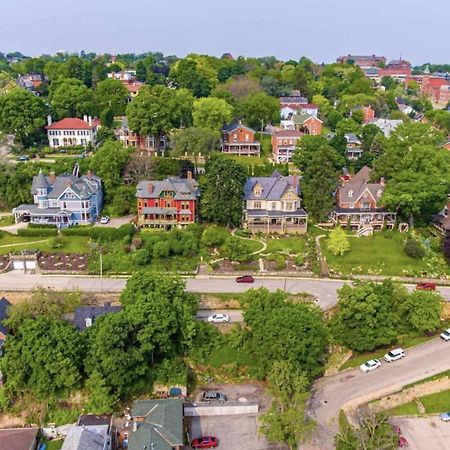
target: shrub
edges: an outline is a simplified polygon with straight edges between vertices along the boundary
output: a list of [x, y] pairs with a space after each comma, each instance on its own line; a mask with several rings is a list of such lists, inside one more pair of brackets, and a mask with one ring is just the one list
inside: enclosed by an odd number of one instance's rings
[[148, 264], [151, 260], [151, 255], [150, 253], [147, 249], [143, 248], [145, 249], [140, 249], [135, 251], [133, 255], [133, 260], [136, 264], [140, 265], [144, 265]]
[[64, 229], [60, 232], [64, 235], [71, 236], [88, 236], [95, 240], [106, 241], [111, 241], [123, 239], [127, 236], [132, 236], [135, 232], [135, 228], [134, 224], [125, 224], [118, 228], [119, 229], [108, 227], [104, 228], [94, 227], [73, 227]]
[[350, 250], [350, 244], [348, 238], [345, 233], [343, 229], [339, 226], [330, 232], [328, 243], [328, 248], [334, 256], [341, 256]]
[[298, 266], [302, 266], [304, 264], [305, 260], [304, 256], [300, 254], [295, 257], [295, 264]]
[[201, 239], [202, 244], [208, 247], [218, 247], [224, 244], [229, 235], [226, 229], [216, 226], [209, 226], [203, 233]]
[[284, 270], [286, 267], [286, 261], [284, 256], [279, 255], [276, 260], [276, 263], [275, 270], [280, 271], [280, 270]]
[[408, 237], [405, 242], [404, 248], [407, 255], [413, 258], [420, 259], [422, 259], [425, 255], [425, 249], [421, 242], [411, 237]]
[[23, 228], [25, 229], [21, 229], [17, 230], [17, 234], [20, 236], [29, 237], [40, 237], [57, 236], [58, 232], [59, 231], [55, 228]]
[[64, 243], [62, 236], [56, 236], [51, 240], [51, 244], [50, 244], [52, 249], [58, 249], [63, 247]]
[[[132, 245], [133, 245], [135, 249], [140, 249], [142, 246], [143, 242], [142, 238], [138, 237], [134, 237], [132, 240]], [[124, 237], [127, 238], [128, 236]]]

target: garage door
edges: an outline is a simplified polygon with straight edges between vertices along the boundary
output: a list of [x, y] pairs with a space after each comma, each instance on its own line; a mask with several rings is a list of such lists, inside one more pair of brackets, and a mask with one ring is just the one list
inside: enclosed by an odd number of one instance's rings
[[36, 269], [36, 261], [26, 261], [25, 264], [26, 269], [28, 270], [32, 270]]
[[24, 270], [25, 268], [25, 266], [24, 261], [13, 261], [13, 269], [16, 270]]

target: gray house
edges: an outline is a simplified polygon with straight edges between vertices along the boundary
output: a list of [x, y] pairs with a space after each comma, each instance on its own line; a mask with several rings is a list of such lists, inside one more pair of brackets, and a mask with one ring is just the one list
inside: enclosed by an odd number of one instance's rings
[[41, 170], [33, 179], [31, 192], [33, 196], [33, 204], [22, 204], [12, 210], [16, 222], [26, 220], [36, 224], [55, 225], [59, 227], [65, 227], [73, 225], [87, 224], [95, 222], [100, 213], [103, 203], [102, 180], [89, 171], [85, 176], [78, 176], [76, 168], [73, 175], [65, 174], [57, 176], [53, 173], [46, 177]]

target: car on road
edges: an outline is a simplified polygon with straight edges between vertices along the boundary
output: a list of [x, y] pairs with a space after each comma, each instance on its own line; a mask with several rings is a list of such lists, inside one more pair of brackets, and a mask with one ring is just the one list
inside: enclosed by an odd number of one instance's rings
[[110, 219], [109, 216], [102, 216], [100, 220], [101, 225], [102, 224], [106, 224], [108, 223]]
[[439, 415], [441, 416], [439, 416], [442, 421], [446, 422], [450, 422], [450, 411], [448, 412], [446, 412]]
[[250, 275], [245, 275], [243, 276], [237, 277], [236, 280], [237, 283], [254, 283], [254, 277]]
[[440, 336], [443, 340], [448, 341], [450, 340], [450, 329], [447, 329], [443, 331], [440, 335]]
[[378, 368], [382, 365], [380, 361], [377, 359], [372, 359], [374, 360], [370, 360], [360, 366], [360, 370], [365, 373], [374, 370]]
[[21, 162], [25, 162], [29, 160], [29, 157], [27, 156], [19, 156], [17, 159], [17, 161]]
[[216, 437], [212, 436], [203, 436], [205, 437], [200, 437], [195, 439], [191, 442], [191, 446], [193, 449], [197, 449], [214, 448], [218, 446], [218, 440]]
[[208, 322], [213, 323], [225, 323], [230, 322], [230, 318], [227, 314], [217, 313], [216, 314], [210, 315], [208, 318]]
[[391, 351], [384, 355], [384, 360], [387, 362], [391, 362], [399, 360], [405, 357], [405, 352], [404, 350], [400, 348], [398, 348], [391, 350]]
[[225, 395], [219, 392], [215, 391], [204, 391], [202, 395], [201, 400], [204, 402], [215, 402], [224, 403], [228, 400], [227, 399]]
[[436, 289], [436, 284], [432, 282], [424, 282], [416, 284], [416, 288], [418, 290], [431, 291], [435, 291]]
[[407, 439], [403, 436], [399, 436], [398, 439], [398, 447], [400, 448], [404, 448], [409, 446]]

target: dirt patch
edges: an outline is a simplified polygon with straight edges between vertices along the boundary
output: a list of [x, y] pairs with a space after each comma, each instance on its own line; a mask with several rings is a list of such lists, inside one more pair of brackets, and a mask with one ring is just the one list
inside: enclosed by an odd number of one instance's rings
[[86, 254], [70, 253], [72, 254], [58, 253], [41, 253], [38, 258], [38, 262], [39, 266], [42, 270], [51, 271], [63, 271], [82, 272], [86, 272], [88, 263], [88, 257]]
[[0, 255], [0, 271], [4, 270], [7, 266], [9, 262], [9, 255], [7, 254], [3, 254], [5, 255]]
[[239, 272], [251, 272], [251, 273], [259, 271], [259, 265], [258, 261], [251, 261], [243, 263], [239, 263], [225, 259], [224, 260], [214, 263], [213, 267], [214, 273], [218, 273], [218, 274], [222, 273]]
[[[86, 305], [102, 305], [107, 302], [114, 304], [120, 304], [120, 293], [83, 293], [82, 299], [82, 303]], [[4, 294], [0, 290], [0, 297], [4, 296], [13, 304], [17, 304], [22, 303], [30, 299], [31, 293], [22, 291], [16, 292], [10, 291]]]
[[238, 298], [225, 298], [211, 294], [203, 294], [200, 296], [199, 307], [201, 309], [207, 309], [205, 310], [212, 309], [210, 310], [217, 309], [240, 309], [240, 303]]

